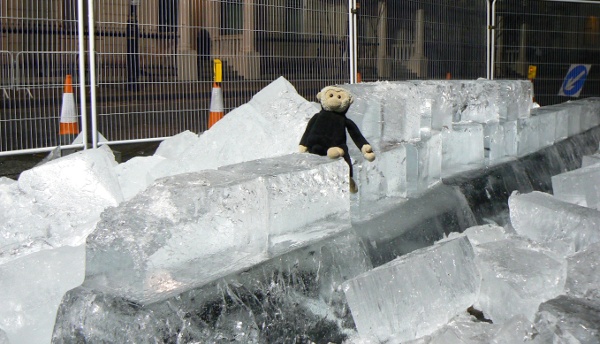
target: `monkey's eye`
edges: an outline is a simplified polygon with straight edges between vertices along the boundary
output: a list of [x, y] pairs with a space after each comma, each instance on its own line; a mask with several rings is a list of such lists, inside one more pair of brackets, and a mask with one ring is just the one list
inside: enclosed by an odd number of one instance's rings
[[330, 93], [329, 96], [332, 97], [334, 96], [333, 93]]
[[341, 99], [341, 95], [338, 95], [337, 98], [340, 99]]

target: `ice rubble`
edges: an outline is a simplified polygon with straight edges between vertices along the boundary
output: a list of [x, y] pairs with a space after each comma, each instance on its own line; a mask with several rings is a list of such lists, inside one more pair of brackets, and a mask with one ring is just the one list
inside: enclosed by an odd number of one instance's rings
[[[318, 109], [316, 105], [300, 97], [286, 80], [281, 77], [261, 91], [248, 103], [234, 110], [203, 135], [185, 132], [163, 142], [153, 157], [137, 158], [117, 166], [108, 147], [76, 153], [29, 170], [17, 183], [4, 180], [0, 184], [0, 206], [5, 217], [0, 225], [3, 269], [26, 269], [28, 259], [38, 252], [43, 253], [81, 244], [88, 237], [88, 257], [85, 286], [117, 294], [144, 303], [162, 300], [273, 257], [347, 230], [352, 219], [361, 221], [377, 215], [372, 209], [416, 198], [440, 183], [442, 176], [520, 156], [557, 142], [565, 137], [564, 127], [556, 123], [569, 123], [567, 135], [574, 135], [598, 125], [598, 103], [595, 99], [569, 102], [557, 107], [557, 111], [528, 112], [531, 107], [531, 87], [529, 81], [420, 81], [345, 85], [357, 96], [348, 116], [355, 120], [378, 154], [374, 164], [364, 163], [353, 146], [350, 153], [354, 156], [360, 193], [352, 198], [347, 194], [344, 162], [295, 154], [297, 143], [307, 121]], [[25, 333], [30, 326], [40, 326], [40, 333], [47, 333], [53, 307], [48, 296], [48, 312], [33, 314], [29, 324], [19, 323], [21, 304], [4, 307], [8, 311], [1, 328], [15, 344], [29, 339], [16, 333]], [[49, 293], [60, 294], [81, 282], [83, 268], [74, 268], [70, 276]], [[221, 228], [246, 233], [244, 241], [233, 237], [225, 231], [219, 236], [213, 236]], [[212, 259], [217, 269], [192, 263], [225, 255], [232, 259]], [[53, 275], [40, 275], [38, 280], [50, 286]], [[72, 257], [57, 257], [55, 266], [71, 262]], [[131, 251], [112, 254], [117, 247], [130, 247]], [[316, 212], [300, 210], [307, 204], [322, 211]], [[520, 327], [521, 322], [510, 319], [506, 326]], [[439, 327], [437, 323], [419, 333], [432, 332]], [[464, 151], [471, 152], [463, 156], [443, 156]], [[204, 227], [204, 222], [220, 224], [217, 228]], [[251, 165], [229, 166], [256, 159]], [[321, 232], [307, 228], [318, 223]], [[14, 296], [13, 300], [26, 299], [24, 294]], [[25, 276], [14, 276], [25, 284]], [[198, 172], [217, 168], [221, 170], [210, 172]], [[292, 181], [300, 177], [304, 184]]]

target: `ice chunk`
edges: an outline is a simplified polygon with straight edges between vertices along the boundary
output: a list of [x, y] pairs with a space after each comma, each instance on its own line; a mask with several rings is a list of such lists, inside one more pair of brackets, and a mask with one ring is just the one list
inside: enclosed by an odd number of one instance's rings
[[81, 284], [84, 278], [85, 249], [84, 245], [74, 247], [66, 246], [60, 248], [36, 252], [0, 265], [0, 324], [12, 344], [45, 343], [50, 343], [57, 310], [65, 292]]
[[575, 250], [579, 251], [596, 242], [600, 242], [600, 231], [598, 231], [598, 223], [600, 223], [600, 212], [596, 210], [587, 208], [561, 201], [549, 194], [535, 191], [527, 194], [520, 194], [514, 191], [509, 198], [510, 220], [516, 232], [539, 242], [546, 243], [558, 240], [562, 240], [574, 243]]
[[563, 139], [566, 139], [569, 135], [569, 115], [568, 108], [564, 106], [560, 105], [553, 105], [549, 106], [545, 106], [536, 108], [531, 110], [531, 116], [554, 116], [555, 123], [554, 141], [557, 142]]
[[581, 106], [581, 126], [582, 132], [600, 125], [600, 98], [596, 97], [587, 98], [580, 99], [573, 102], [580, 106]]
[[522, 118], [518, 119], [517, 124], [518, 148], [517, 152], [518, 156], [523, 156], [535, 152], [541, 148], [540, 141], [541, 130], [540, 117], [538, 116], [531, 116], [533, 117]]
[[113, 154], [106, 145], [101, 148], [85, 150], [43, 164], [21, 173], [18, 182], [0, 186], [0, 209], [3, 217], [0, 223], [0, 259], [13, 259], [24, 253], [36, 251], [42, 248], [57, 247], [64, 245], [78, 245], [84, 242], [86, 237], [93, 229], [103, 210], [109, 207], [118, 205], [123, 198], [117, 178], [113, 168], [116, 164]]
[[264, 185], [260, 180], [222, 171], [207, 170], [202, 172], [183, 174], [158, 180], [150, 187], [118, 207], [106, 209], [94, 232], [88, 237], [86, 256], [86, 285], [111, 294], [121, 296], [142, 303], [157, 301], [196, 287], [263, 261], [267, 258], [267, 197]]
[[16, 181], [10, 178], [6, 177], [0, 177], [0, 186], [4, 186], [11, 185], [15, 183], [16, 183]]
[[169, 159], [176, 159], [181, 157], [187, 148], [195, 143], [199, 138], [197, 134], [187, 130], [168, 138], [161, 142], [153, 155]]
[[197, 140], [190, 140], [191, 144], [174, 159], [170, 158], [156, 166], [153, 174], [156, 178], [188, 172], [193, 172], [208, 169], [215, 169], [221, 166], [294, 153], [298, 151], [298, 144], [309, 119], [320, 110], [320, 106], [303, 98], [285, 78], [280, 77], [261, 90], [247, 103], [235, 108], [208, 130], [202, 133]]
[[567, 258], [567, 262], [568, 266], [566, 283], [565, 288], [568, 294], [580, 297], [592, 298], [600, 301], [600, 274], [598, 274], [600, 267], [600, 243], [595, 243], [590, 245], [585, 249]]
[[[472, 81], [462, 81], [464, 90], [466, 97], [466, 103], [464, 109], [462, 110], [460, 120], [463, 121], [472, 121], [480, 123], [484, 123], [498, 121], [501, 115], [500, 104], [500, 93], [498, 83], [481, 80], [476, 80]], [[502, 112], [506, 113], [505, 108]]]
[[521, 313], [533, 322], [539, 303], [560, 295], [564, 288], [566, 269], [566, 262], [556, 259], [554, 254], [540, 248], [536, 248], [526, 241], [518, 239], [508, 239], [499, 241], [482, 244], [476, 247], [476, 253], [478, 265], [482, 280], [480, 293], [476, 308], [482, 310], [486, 316], [496, 323], [502, 323]]
[[476, 123], [466, 123], [454, 123], [451, 129], [446, 129], [442, 130], [442, 169], [444, 175], [448, 175], [479, 167], [483, 164], [484, 158], [484, 137], [482, 124]]
[[582, 159], [582, 167], [586, 167], [592, 165], [600, 163], [600, 153], [595, 153], [595, 154], [583, 156]]
[[0, 328], [0, 344], [10, 344], [9, 340], [5, 332]]
[[383, 341], [392, 335], [400, 341], [410, 340], [430, 334], [446, 323], [454, 316], [466, 310], [475, 301], [479, 288], [480, 278], [475, 264], [473, 250], [467, 238], [464, 237], [415, 251], [349, 280], [343, 286], [359, 335]]
[[[375, 150], [380, 150], [381, 146], [383, 118], [383, 105], [384, 95], [376, 93], [378, 88], [377, 83], [359, 83], [343, 85], [343, 88], [351, 92], [354, 97], [354, 101], [347, 112], [346, 116], [355, 122], [360, 129], [363, 135]], [[357, 151], [353, 144], [348, 144], [349, 148], [354, 155]]]
[[592, 165], [556, 175], [551, 177], [553, 193], [555, 197], [559, 200], [595, 209], [600, 208], [600, 165]]
[[436, 184], [440, 182], [441, 178], [442, 160], [442, 136], [440, 132], [432, 131], [431, 136], [422, 139], [415, 143], [417, 149], [418, 161], [418, 182], [417, 187], [419, 192], [424, 191]]
[[431, 116], [431, 100], [412, 97], [416, 92], [416, 87], [409, 83], [404, 82], [400, 83], [389, 83], [381, 84], [375, 91], [385, 95], [385, 100], [382, 104], [383, 117], [382, 130], [382, 141], [386, 143], [396, 143], [418, 139], [420, 137], [421, 119], [424, 116]]
[[266, 190], [268, 209], [268, 221], [266, 229], [269, 234], [269, 249], [272, 255], [278, 255], [309, 243], [336, 233], [351, 227], [350, 220], [350, 207], [348, 165], [343, 159], [331, 159], [312, 154], [302, 154], [298, 153], [274, 158], [257, 160], [238, 164], [221, 167], [221, 170], [253, 178], [259, 178]]
[[541, 304], [535, 321], [535, 325], [538, 329], [542, 337], [545, 338], [547, 343], [600, 343], [600, 303], [596, 300], [585, 299], [561, 295], [558, 297]]
[[132, 198], [141, 191], [147, 188], [156, 178], [154, 177], [152, 172], [158, 164], [166, 160], [166, 158], [160, 155], [143, 157], [138, 156], [116, 166], [115, 170], [123, 195], [124, 200], [128, 200]]
[[501, 121], [499, 122], [489, 122], [484, 125], [484, 140], [485, 154], [490, 162], [495, 162], [504, 158], [511, 157], [516, 157], [518, 149], [517, 128], [517, 121]]
[[496, 225], [487, 224], [487, 225], [472, 226], [466, 229], [461, 233], [453, 232], [449, 234], [447, 239], [444, 239], [444, 241], [462, 236], [467, 236], [471, 244], [475, 246], [489, 242], [493, 242], [503, 240], [508, 238], [511, 233], [504, 228]]
[[408, 98], [418, 102], [420, 99], [426, 111], [422, 111], [421, 129], [435, 130], [440, 131], [445, 128], [450, 128], [452, 124], [454, 114], [456, 113], [454, 98], [452, 83], [446, 81], [434, 80], [419, 80], [412, 81], [417, 87], [415, 96]]
[[395, 145], [389, 146], [378, 152], [377, 159], [370, 163], [365, 162], [359, 165], [354, 171], [358, 175], [357, 182], [359, 189], [359, 200], [361, 207], [371, 207], [374, 201], [382, 201], [387, 198], [390, 199], [401, 197], [405, 198], [416, 194], [417, 190], [418, 162], [418, 158], [416, 146], [410, 143], [403, 143]]

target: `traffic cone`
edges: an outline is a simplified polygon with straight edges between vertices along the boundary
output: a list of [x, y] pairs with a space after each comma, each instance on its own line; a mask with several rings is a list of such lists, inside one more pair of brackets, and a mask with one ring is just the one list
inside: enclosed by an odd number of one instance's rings
[[72, 79], [72, 75], [67, 75], [65, 79], [62, 108], [61, 107], [60, 128], [59, 126], [60, 142], [61, 145], [71, 145], [79, 133], [78, 121], [75, 106], [75, 101], [73, 92]]
[[216, 122], [223, 118], [224, 114], [223, 96], [221, 88], [217, 82], [213, 82], [213, 86], [209, 114], [208, 128], [212, 127]]

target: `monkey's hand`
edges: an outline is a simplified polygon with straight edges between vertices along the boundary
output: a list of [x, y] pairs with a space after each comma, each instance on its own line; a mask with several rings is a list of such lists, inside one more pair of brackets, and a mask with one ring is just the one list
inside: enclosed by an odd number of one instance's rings
[[308, 147], [307, 147], [303, 145], [299, 145], [299, 150], [297, 150], [301, 153], [304, 153], [308, 151]]
[[366, 144], [362, 146], [361, 151], [363, 155], [365, 158], [366, 159], [371, 162], [375, 160], [375, 153], [373, 153], [371, 146], [368, 144]]

